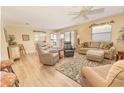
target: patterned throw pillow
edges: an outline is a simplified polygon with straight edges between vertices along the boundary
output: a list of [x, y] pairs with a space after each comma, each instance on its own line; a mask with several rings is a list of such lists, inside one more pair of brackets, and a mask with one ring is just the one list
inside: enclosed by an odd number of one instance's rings
[[88, 47], [88, 42], [84, 42], [84, 46], [85, 48]]
[[101, 43], [99, 47], [100, 48], [102, 49], [104, 45], [101, 41]]
[[111, 44], [107, 44], [105, 47], [105, 49], [110, 49], [113, 45], [113, 43], [109, 43]]

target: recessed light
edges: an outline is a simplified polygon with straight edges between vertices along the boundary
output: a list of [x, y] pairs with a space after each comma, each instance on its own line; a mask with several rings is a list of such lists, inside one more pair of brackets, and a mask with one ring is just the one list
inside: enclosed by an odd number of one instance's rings
[[27, 21], [25, 24], [26, 25], [30, 25]]

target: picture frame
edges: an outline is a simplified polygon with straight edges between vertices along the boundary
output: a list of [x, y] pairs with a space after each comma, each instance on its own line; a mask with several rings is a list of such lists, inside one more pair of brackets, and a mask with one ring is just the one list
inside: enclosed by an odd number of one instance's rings
[[29, 35], [23, 34], [22, 36], [22, 40], [25, 41], [29, 41], [30, 40]]

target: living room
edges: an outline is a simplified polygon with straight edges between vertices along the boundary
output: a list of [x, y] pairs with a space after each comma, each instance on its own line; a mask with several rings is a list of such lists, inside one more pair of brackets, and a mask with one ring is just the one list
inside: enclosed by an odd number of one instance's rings
[[[43, 87], [47, 86], [52, 87], [82, 87], [113, 87], [111, 86], [120, 87], [124, 86], [123, 72], [124, 74], [124, 62], [123, 64], [124, 58], [124, 6], [5, 6], [1, 8], [2, 23], [1, 42], [1, 73], [6, 69], [8, 70], [7, 74], [9, 75], [13, 74], [12, 82], [6, 83], [7, 78], [0, 81], [4, 84], [0, 86], [8, 86], [31, 87]], [[116, 69], [116, 64], [120, 69], [117, 73], [113, 75]], [[37, 11], [35, 10], [40, 10], [41, 12]]]

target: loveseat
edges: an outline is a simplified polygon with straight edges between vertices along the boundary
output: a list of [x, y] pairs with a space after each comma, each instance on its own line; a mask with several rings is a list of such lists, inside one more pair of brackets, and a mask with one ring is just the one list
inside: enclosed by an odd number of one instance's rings
[[104, 58], [112, 59], [116, 51], [114, 45], [113, 47], [113, 42], [98, 42], [88, 41], [90, 42], [85, 42], [80, 45], [79, 49], [79, 53], [82, 54], [86, 54], [88, 50], [95, 50], [93, 49], [97, 50], [95, 49], [99, 50], [97, 49], [102, 50], [104, 51]]
[[124, 60], [121, 60], [116, 62], [112, 65], [113, 64], [110, 64], [101, 66], [91, 67], [83, 67], [81, 70], [81, 82], [82, 86], [95, 87], [124, 87]]

